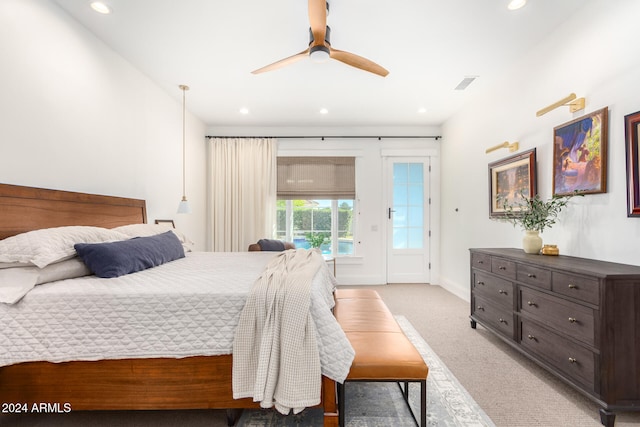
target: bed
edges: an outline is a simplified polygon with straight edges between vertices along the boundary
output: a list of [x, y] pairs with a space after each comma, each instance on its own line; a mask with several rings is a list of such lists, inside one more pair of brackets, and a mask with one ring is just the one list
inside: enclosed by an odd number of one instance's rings
[[[51, 361], [21, 361], [0, 367], [0, 402], [43, 402], [79, 410], [214, 409], [227, 409], [230, 426], [240, 408], [259, 408], [259, 403], [247, 398], [234, 400], [232, 390], [232, 354], [191, 355], [179, 352], [171, 357], [140, 357], [134, 353], [132, 357], [124, 359], [109, 355], [107, 359], [99, 357], [100, 351], [89, 352], [80, 360], [68, 360], [68, 354]], [[104, 227], [110, 229], [126, 225], [147, 223], [145, 202], [141, 200], [0, 184], [0, 239], [37, 229], [76, 225]], [[322, 379], [322, 401], [320, 405], [324, 410], [324, 426], [338, 426], [336, 382], [323, 374]], [[167, 271], [178, 268], [181, 262], [195, 262], [205, 266], [197, 253], [167, 265]], [[77, 288], [72, 279], [63, 281], [70, 290]], [[45, 293], [51, 286], [42, 285], [37, 294]], [[227, 256], [274, 256], [266, 254], [248, 254]], [[91, 283], [92, 277], [83, 278]]]

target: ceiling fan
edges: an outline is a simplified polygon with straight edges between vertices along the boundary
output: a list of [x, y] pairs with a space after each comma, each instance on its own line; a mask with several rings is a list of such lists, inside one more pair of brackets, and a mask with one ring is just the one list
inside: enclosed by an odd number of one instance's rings
[[365, 58], [352, 53], [332, 48], [330, 42], [330, 29], [326, 24], [326, 18], [328, 11], [328, 5], [326, 0], [308, 0], [308, 9], [310, 25], [310, 38], [309, 47], [300, 53], [293, 55], [251, 72], [257, 74], [278, 69], [296, 62], [308, 56], [317, 62], [321, 62], [330, 58], [337, 60], [353, 67], [385, 77], [390, 72], [381, 66]]

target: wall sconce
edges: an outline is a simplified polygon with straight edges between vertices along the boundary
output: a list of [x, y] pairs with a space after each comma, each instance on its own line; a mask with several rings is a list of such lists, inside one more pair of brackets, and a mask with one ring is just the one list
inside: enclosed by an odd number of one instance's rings
[[186, 150], [185, 135], [185, 94], [189, 87], [185, 85], [179, 85], [179, 88], [183, 91], [182, 114], [182, 146], [183, 150], [182, 161], [183, 159], [182, 166], [183, 178], [182, 182], [183, 186], [183, 195], [178, 208], [177, 213], [191, 213], [191, 209], [186, 197], [185, 184], [186, 180], [185, 167], [185, 154]]
[[575, 93], [571, 93], [571, 94], [564, 98], [540, 110], [536, 114], [536, 116], [539, 117], [561, 106], [569, 106], [569, 108], [571, 113], [581, 110], [585, 108], [585, 99], [584, 97], [576, 99]]
[[496, 150], [503, 148], [508, 148], [510, 152], [514, 152], [518, 150], [519, 148], [519, 142], [516, 142], [510, 143], [507, 141], [504, 142], [498, 145], [486, 149], [486, 153], [489, 153]]

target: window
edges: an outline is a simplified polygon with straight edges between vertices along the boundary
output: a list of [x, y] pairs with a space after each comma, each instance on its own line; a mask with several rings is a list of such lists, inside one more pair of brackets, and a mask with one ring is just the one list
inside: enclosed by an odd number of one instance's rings
[[424, 219], [424, 188], [423, 163], [393, 163], [393, 208], [394, 212], [393, 219], [393, 249], [423, 249]]
[[278, 166], [277, 238], [294, 242], [298, 248], [320, 247], [324, 255], [354, 255], [355, 162], [354, 157], [278, 157]]
[[354, 251], [353, 244], [354, 200], [278, 200], [277, 207], [277, 239], [295, 242], [297, 248], [308, 248], [319, 245], [323, 254], [332, 255], [352, 255]]

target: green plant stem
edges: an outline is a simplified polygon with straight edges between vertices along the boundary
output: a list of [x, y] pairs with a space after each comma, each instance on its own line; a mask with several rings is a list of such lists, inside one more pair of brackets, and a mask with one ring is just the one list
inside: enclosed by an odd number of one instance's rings
[[559, 214], [573, 196], [583, 196], [575, 191], [573, 194], [559, 196], [555, 195], [546, 201], [542, 200], [537, 194], [533, 197], [529, 197], [521, 193], [517, 203], [510, 203], [499, 196], [497, 198], [498, 203], [504, 211], [504, 216], [497, 218], [511, 223], [515, 226], [519, 226], [524, 230], [531, 230], [541, 232], [554, 225]]

